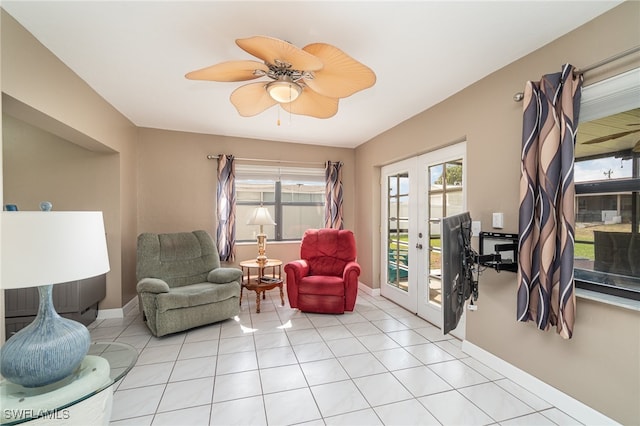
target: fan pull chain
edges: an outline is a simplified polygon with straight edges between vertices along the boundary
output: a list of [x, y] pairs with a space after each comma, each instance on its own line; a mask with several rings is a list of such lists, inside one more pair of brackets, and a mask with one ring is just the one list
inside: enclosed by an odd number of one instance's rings
[[[289, 85], [289, 98], [291, 101], [292, 97], [292, 87], [293, 86]], [[288, 113], [289, 111], [289, 124], [291, 127], [291, 119], [292, 111], [291, 113], [291, 108], [290, 106]]]
[[280, 121], [280, 108], [277, 108], [278, 111], [277, 126], [280, 126], [281, 122]]
[[[293, 91], [291, 87], [291, 85], [289, 85], [289, 101], [291, 101], [292, 95], [291, 91], [292, 92]], [[291, 126], [291, 105], [289, 105], [289, 126]]]

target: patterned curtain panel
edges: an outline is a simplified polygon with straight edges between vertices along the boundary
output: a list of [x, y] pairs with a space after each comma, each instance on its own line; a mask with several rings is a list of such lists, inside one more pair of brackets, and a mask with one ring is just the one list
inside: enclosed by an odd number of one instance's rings
[[575, 317], [574, 268], [574, 229], [575, 223], [574, 148], [581, 96], [582, 76], [574, 72], [574, 67], [566, 63], [560, 73], [544, 75], [540, 82], [528, 82], [525, 88], [523, 122], [519, 218], [519, 257], [517, 305], [517, 319], [522, 322], [534, 321], [539, 329], [546, 330], [552, 325], [564, 339], [572, 338]]
[[218, 160], [217, 181], [217, 218], [218, 222], [216, 239], [220, 260], [231, 262], [235, 259], [235, 221], [236, 203], [235, 180], [235, 170], [234, 157], [231, 155], [221, 155]]
[[342, 162], [335, 162], [327, 161], [326, 166], [326, 188], [325, 193], [326, 197], [325, 216], [325, 228], [343, 229], [343, 200], [342, 177]]

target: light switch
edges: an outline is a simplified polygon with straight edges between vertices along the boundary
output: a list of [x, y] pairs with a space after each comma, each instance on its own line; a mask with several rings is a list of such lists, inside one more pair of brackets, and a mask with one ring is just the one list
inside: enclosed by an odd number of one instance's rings
[[500, 212], [496, 213], [492, 213], [492, 224], [493, 228], [503, 229], [504, 225], [504, 214]]
[[480, 235], [481, 229], [481, 221], [472, 221], [471, 232], [472, 230], [472, 236], [478, 237]]

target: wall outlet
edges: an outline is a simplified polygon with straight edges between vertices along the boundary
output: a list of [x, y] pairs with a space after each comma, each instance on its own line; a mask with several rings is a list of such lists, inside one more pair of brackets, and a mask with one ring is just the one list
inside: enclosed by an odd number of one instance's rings
[[504, 226], [504, 214], [502, 213], [493, 213], [492, 216], [492, 224], [493, 228], [502, 229]]

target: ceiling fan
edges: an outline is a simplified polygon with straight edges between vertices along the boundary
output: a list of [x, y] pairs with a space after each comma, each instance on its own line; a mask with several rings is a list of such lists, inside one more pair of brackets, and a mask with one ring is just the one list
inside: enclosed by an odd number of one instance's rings
[[[617, 139], [628, 135], [640, 132], [640, 129], [636, 129], [634, 130], [626, 131], [609, 135], [592, 139], [588, 141], [583, 142], [582, 145], [595, 144]], [[632, 149], [633, 152], [640, 152], [640, 140], [638, 140]]]
[[241, 86], [232, 92], [230, 99], [240, 115], [246, 117], [254, 116], [277, 104], [290, 113], [310, 116], [317, 118], [330, 118], [337, 113], [339, 99], [344, 98], [374, 85], [377, 78], [371, 69], [352, 58], [336, 47], [323, 43], [310, 44], [301, 49], [286, 41], [266, 36], [256, 36], [236, 40], [236, 45], [264, 62], [245, 60], [228, 61], [190, 72], [185, 75], [186, 79], [225, 82], [245, 81], [265, 77], [262, 81]]

